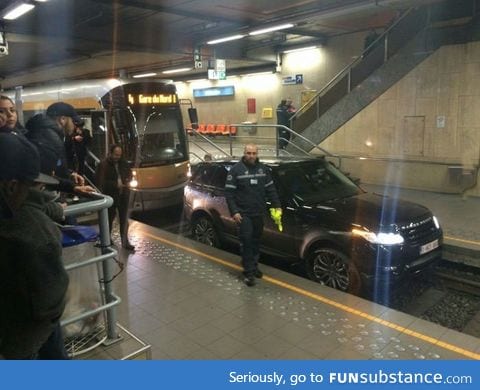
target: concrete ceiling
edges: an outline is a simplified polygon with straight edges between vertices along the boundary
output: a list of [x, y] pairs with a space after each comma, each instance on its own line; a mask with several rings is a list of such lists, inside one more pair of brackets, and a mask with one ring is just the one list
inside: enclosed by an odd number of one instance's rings
[[[195, 48], [201, 52], [204, 63], [213, 58], [227, 58], [227, 69], [253, 68], [272, 65], [275, 61], [274, 53], [277, 48], [312, 42], [326, 44], [334, 36], [376, 28], [382, 29], [395, 17], [396, 13], [413, 5], [419, 5], [439, 0], [225, 0], [50, 0], [46, 2], [37, 2], [33, 10], [14, 21], [3, 21], [3, 26], [9, 46], [9, 54], [0, 56], [0, 75], [2, 87], [7, 88], [19, 85], [28, 85], [63, 79], [118, 76], [121, 70], [130, 75], [151, 70], [157, 72], [179, 66], [193, 66], [193, 53]], [[212, 46], [205, 43], [210, 40], [234, 34], [246, 34], [254, 29], [288, 22], [293, 23], [294, 27], [282, 31], [247, 37], [241, 40]], [[0, 0], [0, 11], [9, 6], [15, 0]], [[194, 70], [190, 73], [207, 73], [205, 69]]]

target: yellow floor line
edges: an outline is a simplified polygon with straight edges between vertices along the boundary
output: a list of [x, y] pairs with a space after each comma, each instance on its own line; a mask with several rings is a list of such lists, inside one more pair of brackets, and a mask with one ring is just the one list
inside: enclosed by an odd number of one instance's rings
[[466, 243], [478, 246], [480, 246], [480, 242], [479, 241], [475, 241], [469, 240], [453, 237], [448, 236], [444, 236], [444, 239], [447, 239], [460, 242]]
[[[372, 322], [380, 324], [428, 343], [459, 354], [475, 360], [480, 360], [480, 354], [470, 351], [423, 334], [404, 327], [376, 316], [372, 315], [320, 295], [271, 277], [264, 275], [263, 280], [270, 283], [331, 306], [346, 312], [363, 318]], [[217, 263], [236, 270], [241, 271], [241, 267], [219, 258], [180, 244], [176, 242], [163, 238], [145, 231], [142, 231], [143, 234], [156, 240], [210, 260]]]

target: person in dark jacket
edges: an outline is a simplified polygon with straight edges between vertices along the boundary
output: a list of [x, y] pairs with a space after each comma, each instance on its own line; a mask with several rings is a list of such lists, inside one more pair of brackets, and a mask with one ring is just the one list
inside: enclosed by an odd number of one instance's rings
[[[277, 124], [290, 128], [291, 125], [290, 120], [294, 114], [295, 110], [290, 99], [283, 99], [277, 107], [276, 111], [277, 119]], [[279, 141], [279, 149], [285, 149], [288, 145], [290, 139], [291, 133], [284, 128], [277, 128], [278, 135]]]
[[[40, 154], [42, 162], [49, 160], [54, 156], [60, 156], [57, 160], [54, 174], [59, 180], [58, 190], [63, 192], [74, 193], [85, 193], [94, 192], [93, 188], [85, 184], [84, 178], [75, 172], [70, 172], [68, 169], [64, 144], [65, 137], [72, 134], [74, 127], [73, 120], [79, 117], [73, 107], [69, 104], [62, 102], [52, 103], [47, 109], [46, 115], [38, 114], [27, 121], [26, 126], [27, 131], [26, 136], [37, 148]], [[42, 172], [50, 174], [52, 172], [45, 172], [42, 167]], [[50, 160], [48, 164], [50, 167]]]
[[266, 205], [267, 197], [271, 202], [273, 208], [281, 208], [280, 202], [269, 169], [258, 160], [258, 147], [253, 144], [247, 144], [244, 149], [244, 156], [238, 163], [233, 166], [227, 176], [225, 187], [226, 191], [226, 198], [230, 212], [234, 220], [239, 226], [239, 232], [244, 280], [245, 284], [249, 286], [255, 285], [255, 278], [260, 278], [264, 275], [258, 268], [260, 239], [263, 231], [263, 218], [266, 211]]
[[64, 309], [68, 278], [61, 257], [61, 245], [60, 232], [55, 224], [44, 214], [44, 200], [38, 185], [57, 184], [53, 178], [40, 174], [40, 159], [36, 148], [20, 135], [10, 131], [10, 133], [0, 133], [0, 313], [0, 356], [7, 359], [19, 359], [48, 358], [39, 352], [53, 334], [60, 335], [58, 339], [60, 353], [51, 357], [57, 359], [66, 357], [59, 321]]
[[74, 118], [74, 129], [73, 134], [65, 139], [65, 146], [68, 164], [69, 168], [73, 169], [81, 175], [84, 175], [85, 167], [85, 160], [87, 153], [87, 148], [92, 138], [89, 130], [84, 128], [85, 122], [80, 118]]
[[110, 146], [109, 156], [105, 159], [101, 161], [96, 170], [96, 185], [103, 193], [113, 198], [113, 205], [108, 209], [110, 232], [111, 232], [113, 222], [115, 218], [118, 209], [119, 217], [120, 232], [122, 247], [128, 250], [135, 250], [134, 246], [129, 242], [128, 235], [128, 214], [130, 193], [128, 185], [132, 177], [132, 172], [126, 160], [122, 158], [123, 151], [121, 146], [115, 144]]

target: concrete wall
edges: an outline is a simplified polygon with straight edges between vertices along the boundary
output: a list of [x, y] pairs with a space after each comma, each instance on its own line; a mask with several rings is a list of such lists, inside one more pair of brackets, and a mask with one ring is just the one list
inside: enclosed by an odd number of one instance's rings
[[[461, 192], [474, 183], [480, 158], [480, 41], [466, 44], [446, 46], [439, 49], [376, 100], [349, 121], [320, 145], [326, 149], [342, 155], [367, 157], [367, 159], [346, 161], [350, 172], [367, 183], [400, 185], [399, 186], [449, 192]], [[369, 158], [384, 158], [390, 163], [375, 161]], [[478, 188], [467, 192], [473, 195], [480, 195]]]
[[[359, 54], [363, 47], [363, 40], [365, 33], [356, 33], [332, 39], [326, 46], [306, 51], [283, 54], [281, 72], [276, 73], [234, 77], [221, 81], [212, 81], [206, 80], [177, 83], [179, 98], [191, 99], [198, 112], [200, 123], [238, 123], [246, 121], [256, 122], [260, 124], [276, 124], [275, 108], [283, 97], [291, 97], [295, 106], [300, 108], [302, 91], [319, 90]], [[193, 98], [193, 88], [205, 88], [222, 85], [233, 85], [235, 89], [235, 96], [231, 97]], [[304, 82], [297, 85], [282, 85], [282, 78], [302, 73]], [[256, 98], [256, 114], [247, 114], [247, 98]], [[274, 128], [258, 130], [258, 135], [270, 137], [274, 135]], [[273, 118], [262, 118], [262, 108], [271, 108], [273, 112]], [[227, 62], [227, 77], [228, 75], [228, 60]]]

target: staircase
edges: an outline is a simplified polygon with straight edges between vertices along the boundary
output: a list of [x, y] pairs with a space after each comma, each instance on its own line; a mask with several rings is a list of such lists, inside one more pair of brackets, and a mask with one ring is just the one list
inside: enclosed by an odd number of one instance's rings
[[[319, 93], [300, 109], [292, 119], [291, 128], [317, 145], [319, 144], [418, 65], [442, 45], [465, 42], [473, 36], [476, 19], [472, 17], [474, 8], [469, 8], [467, 3], [472, 2], [460, 0], [456, 2], [446, 2], [458, 8], [453, 17], [447, 12], [439, 16], [435, 6], [409, 9], [374, 42], [365, 50], [362, 56], [358, 58], [336, 75]], [[311, 150], [311, 146], [301, 138], [296, 137], [291, 141], [299, 148]], [[465, 8], [459, 15], [458, 10], [459, 3], [464, 3]], [[450, 20], [444, 20], [445, 14], [449, 16]]]

